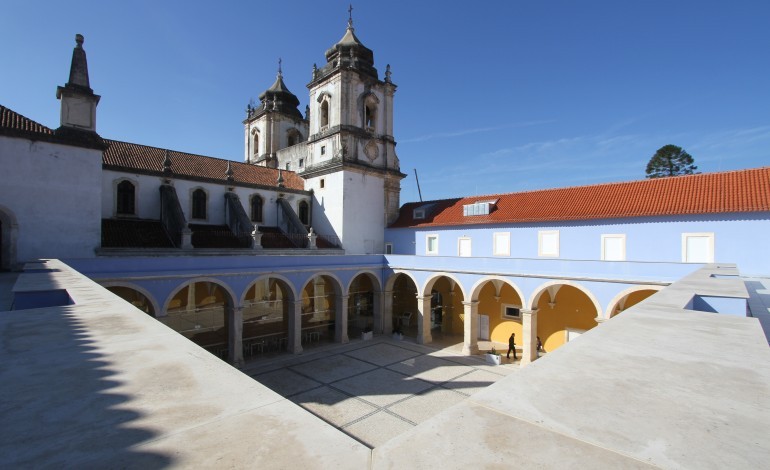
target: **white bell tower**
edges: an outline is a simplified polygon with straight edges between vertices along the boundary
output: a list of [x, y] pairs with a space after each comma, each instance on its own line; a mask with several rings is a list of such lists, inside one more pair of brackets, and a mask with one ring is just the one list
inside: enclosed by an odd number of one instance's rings
[[[347, 29], [342, 39], [325, 52], [327, 63], [319, 69], [314, 64], [312, 80], [308, 85], [310, 93], [310, 110], [307, 164], [299, 174], [306, 179], [306, 188], [315, 191], [314, 214], [324, 213], [326, 217], [314, 217], [317, 232], [333, 234], [339, 237], [347, 254], [382, 253], [384, 246], [384, 228], [397, 217], [400, 201], [400, 180], [407, 176], [400, 172], [393, 134], [393, 98], [397, 86], [391, 82], [390, 65], [386, 69], [384, 80], [380, 80], [374, 65], [373, 52], [364, 46], [354, 33], [351, 7]], [[318, 225], [324, 222], [328, 227]]]

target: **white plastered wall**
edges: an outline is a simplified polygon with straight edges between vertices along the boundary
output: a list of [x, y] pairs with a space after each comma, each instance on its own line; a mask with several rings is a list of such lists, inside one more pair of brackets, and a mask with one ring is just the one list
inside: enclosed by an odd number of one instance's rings
[[60, 258], [93, 257], [101, 242], [101, 185], [97, 183], [101, 179], [102, 151], [11, 137], [0, 137], [0, 167], [14, 170], [0, 172], [0, 202], [13, 212], [18, 224], [16, 262], [20, 263], [40, 258]]

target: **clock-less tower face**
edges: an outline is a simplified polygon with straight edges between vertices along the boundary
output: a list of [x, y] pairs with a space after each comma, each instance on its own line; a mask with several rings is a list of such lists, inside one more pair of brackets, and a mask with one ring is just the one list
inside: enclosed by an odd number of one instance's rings
[[374, 139], [370, 139], [364, 148], [364, 152], [368, 160], [372, 163], [376, 161], [379, 155], [379, 149], [377, 144]]

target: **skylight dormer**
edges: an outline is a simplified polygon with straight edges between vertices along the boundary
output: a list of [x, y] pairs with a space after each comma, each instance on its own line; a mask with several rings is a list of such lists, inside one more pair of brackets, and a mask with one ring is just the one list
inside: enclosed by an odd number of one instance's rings
[[463, 216], [471, 216], [488, 215], [493, 211], [494, 207], [497, 202], [497, 199], [493, 200], [479, 201], [471, 204], [467, 204], [463, 205]]
[[429, 214], [431, 208], [436, 204], [424, 204], [414, 208], [413, 211], [413, 220], [422, 220], [426, 218]]

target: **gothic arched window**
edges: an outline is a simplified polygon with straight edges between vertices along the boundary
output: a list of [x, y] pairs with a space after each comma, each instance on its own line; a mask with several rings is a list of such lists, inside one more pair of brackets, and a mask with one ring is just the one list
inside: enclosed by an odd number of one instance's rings
[[301, 222], [305, 225], [309, 225], [309, 207], [307, 202], [303, 200], [299, 204], [299, 218]]
[[260, 155], [259, 154], [259, 135], [258, 133], [254, 133], [253, 138], [253, 154], [256, 156]]
[[250, 202], [250, 214], [252, 222], [263, 222], [263, 201], [260, 195], [253, 195]]
[[207, 219], [207, 197], [206, 192], [202, 189], [196, 189], [192, 194], [192, 219]]
[[127, 180], [124, 180], [117, 184], [116, 207], [116, 211], [118, 215], [135, 215], [135, 188], [134, 184]]

